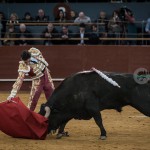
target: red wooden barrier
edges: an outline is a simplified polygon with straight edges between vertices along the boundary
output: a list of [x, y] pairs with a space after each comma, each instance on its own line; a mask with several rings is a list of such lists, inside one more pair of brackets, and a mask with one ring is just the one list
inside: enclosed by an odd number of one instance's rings
[[[143, 67], [150, 71], [150, 46], [101, 46], [103, 45], [95, 46], [36, 46], [35, 47], [41, 50], [45, 58], [49, 64], [49, 68], [51, 71], [52, 78], [64, 78], [76, 72], [84, 70], [89, 70], [92, 66], [102, 71], [121, 72], [127, 72], [132, 73], [138, 68]], [[20, 55], [23, 50], [28, 49], [33, 46], [2, 46], [0, 49], [0, 79], [16, 79], [17, 75], [18, 62], [20, 59]], [[10, 90], [12, 85], [15, 82], [5, 82], [0, 81], [0, 91], [5, 90]], [[22, 90], [29, 90], [30, 82], [25, 82], [23, 86], [22, 85]], [[55, 82], [56, 86], [59, 82]]]

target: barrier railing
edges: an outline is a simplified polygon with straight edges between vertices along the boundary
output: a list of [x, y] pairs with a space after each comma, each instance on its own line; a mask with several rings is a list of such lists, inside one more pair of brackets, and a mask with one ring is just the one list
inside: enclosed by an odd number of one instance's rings
[[[10, 81], [14, 82], [17, 80], [15, 79], [0, 79], [0, 82], [10, 82], [8, 81], [12, 82]], [[55, 82], [60, 82], [64, 80], [64, 78], [53, 78], [52, 80]], [[28, 82], [33, 80], [31, 79], [24, 79], [24, 81], [28, 81]]]
[[[23, 39], [19, 38], [0, 38], [0, 40], [64, 40], [61, 38], [21, 38]], [[145, 41], [150, 40], [150, 38], [119, 38], [115, 37], [117, 38], [99, 38], [99, 40], [109, 40], [107, 41], [112, 40], [116, 40], [114, 41], [119, 40], [125, 41], [128, 40], [133, 40], [140, 41], [138, 40], [142, 41], [141, 40]], [[89, 38], [68, 38], [68, 40], [89, 40]]]

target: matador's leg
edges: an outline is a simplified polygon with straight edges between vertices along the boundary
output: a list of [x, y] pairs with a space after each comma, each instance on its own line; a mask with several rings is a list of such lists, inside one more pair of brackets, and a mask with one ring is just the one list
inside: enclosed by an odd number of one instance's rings
[[45, 96], [47, 100], [48, 100], [48, 99], [52, 94], [54, 90], [54, 85], [50, 74], [48, 69], [46, 69], [44, 73], [45, 74], [44, 78], [45, 76], [43, 91], [44, 89]]
[[43, 89], [43, 85], [41, 83], [41, 77], [40, 79], [36, 79], [32, 81], [32, 86], [29, 99], [28, 108], [33, 111], [34, 111], [37, 104], [39, 98], [41, 94]]

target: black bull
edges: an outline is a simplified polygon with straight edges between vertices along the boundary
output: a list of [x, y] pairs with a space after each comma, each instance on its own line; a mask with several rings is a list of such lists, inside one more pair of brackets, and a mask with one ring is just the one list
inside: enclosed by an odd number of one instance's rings
[[145, 115], [150, 116], [150, 83], [144, 84], [139, 84], [134, 81], [132, 74], [126, 74], [104, 73], [120, 86], [115, 86], [111, 83], [102, 77], [94, 71], [84, 73], [78, 73], [67, 78], [57, 87], [50, 98], [46, 103], [42, 105], [40, 110], [40, 114], [45, 115], [47, 108], [51, 108], [51, 112], [49, 116], [47, 116], [49, 119], [49, 131], [58, 129], [60, 126], [62, 131], [69, 120], [73, 119], [81, 119], [88, 120], [93, 117], [101, 132], [101, 139], [106, 139], [106, 131], [103, 125], [100, 111], [107, 109], [114, 109], [120, 112], [123, 106], [129, 105], [133, 107]]

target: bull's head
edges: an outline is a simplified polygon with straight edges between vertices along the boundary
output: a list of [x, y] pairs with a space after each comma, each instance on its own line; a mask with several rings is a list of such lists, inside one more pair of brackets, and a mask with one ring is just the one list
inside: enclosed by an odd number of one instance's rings
[[49, 123], [48, 132], [54, 131], [54, 130], [58, 129], [61, 124], [60, 122], [62, 121], [61, 114], [60, 112], [54, 109], [50, 109], [50, 107], [45, 105], [46, 104], [42, 104], [40, 108], [39, 114], [41, 114], [41, 115], [46, 117], [47, 119], [48, 117], [49, 122], [48, 120]]
[[44, 104], [42, 104], [40, 108], [39, 114], [40, 114], [45, 117], [48, 118], [49, 118], [50, 114], [51, 111], [49, 107]]

